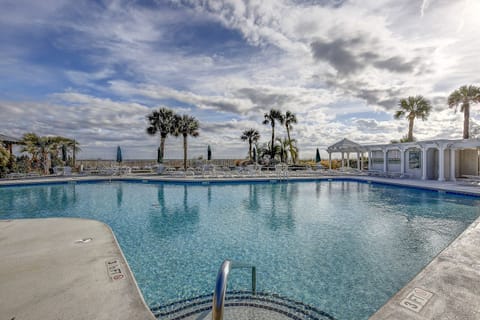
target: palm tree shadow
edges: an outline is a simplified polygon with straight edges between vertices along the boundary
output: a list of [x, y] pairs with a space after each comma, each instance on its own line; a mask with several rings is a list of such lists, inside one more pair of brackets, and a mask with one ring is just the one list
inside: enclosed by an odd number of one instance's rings
[[289, 184], [283, 183], [278, 185], [279, 187], [277, 192], [273, 192], [273, 191], [278, 188], [272, 189], [272, 203], [276, 202], [279, 204], [272, 206], [270, 226], [272, 230], [285, 229], [291, 231], [295, 229], [295, 220], [293, 206], [297, 197], [298, 193], [298, 184]]
[[255, 213], [260, 209], [259, 197], [258, 192], [259, 194], [258, 185], [254, 184], [249, 184], [249, 189], [248, 198], [243, 201], [244, 208], [248, 211]]
[[161, 237], [175, 237], [181, 235], [194, 233], [199, 221], [199, 209], [198, 205], [191, 205], [188, 200], [188, 189], [187, 185], [183, 185], [183, 197], [180, 203], [168, 203], [169, 197], [166, 196], [165, 192], [165, 188], [163, 184], [158, 186], [158, 192], [157, 197], [158, 201], [158, 205], [152, 208], [149, 216], [150, 222], [150, 226], [155, 234]]

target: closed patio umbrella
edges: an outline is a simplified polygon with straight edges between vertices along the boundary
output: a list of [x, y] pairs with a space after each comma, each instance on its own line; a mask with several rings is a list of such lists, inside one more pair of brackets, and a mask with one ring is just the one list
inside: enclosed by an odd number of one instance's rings
[[117, 146], [117, 149], [116, 162], [121, 163], [123, 161], [122, 156], [122, 152], [120, 146]]
[[253, 153], [252, 151], [253, 155], [251, 156], [253, 156], [253, 160], [256, 164], [257, 162], [257, 151], [255, 145], [253, 148]]
[[321, 162], [321, 159], [318, 147], [316, 150], [316, 158], [315, 162], [317, 163]]
[[212, 153], [210, 145], [208, 145], [207, 150], [207, 160], [208, 160], [210, 161], [212, 157]]

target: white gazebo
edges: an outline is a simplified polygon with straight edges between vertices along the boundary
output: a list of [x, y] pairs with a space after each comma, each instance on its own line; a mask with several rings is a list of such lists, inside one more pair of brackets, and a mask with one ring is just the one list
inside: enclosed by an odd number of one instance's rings
[[345, 138], [326, 148], [329, 155], [329, 168], [332, 169], [331, 158], [332, 153], [341, 153], [341, 164], [342, 168], [344, 167], [345, 157], [346, 154], [347, 167], [350, 167], [350, 153], [356, 153], [357, 157], [357, 168], [363, 171], [363, 156], [367, 149], [363, 146], [348, 139]]

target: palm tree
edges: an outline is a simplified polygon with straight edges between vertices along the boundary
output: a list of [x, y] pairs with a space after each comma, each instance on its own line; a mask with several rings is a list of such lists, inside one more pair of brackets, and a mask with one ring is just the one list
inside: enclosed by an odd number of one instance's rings
[[40, 137], [33, 133], [28, 133], [23, 136], [22, 141], [24, 145], [21, 151], [30, 153], [32, 156], [32, 161], [35, 162], [40, 161], [41, 166], [45, 174], [49, 173], [48, 172], [48, 161], [49, 155], [54, 154], [56, 149], [58, 148], [57, 141], [56, 137], [50, 137], [46, 136]]
[[285, 139], [277, 138], [276, 141], [279, 148], [279, 152], [280, 160], [281, 163], [284, 163], [288, 161], [288, 153], [287, 149], [289, 145], [289, 143], [288, 139], [284, 138]]
[[163, 160], [164, 155], [165, 143], [167, 136], [173, 132], [173, 128], [175, 115], [173, 111], [167, 108], [161, 108], [157, 111], [153, 111], [151, 114], [147, 115], [147, 119], [149, 123], [149, 125], [145, 131], [150, 135], [154, 135], [160, 132], [160, 138], [159, 155], [158, 160]]
[[80, 146], [79, 142], [74, 139], [64, 138], [63, 139], [63, 145], [65, 145], [67, 149], [67, 153], [71, 152], [71, 163], [72, 167], [75, 167], [76, 158], [76, 154], [81, 151], [81, 147], [80, 149], [79, 144]]
[[242, 141], [248, 141], [249, 145], [249, 159], [252, 160], [252, 144], [256, 143], [260, 139], [260, 135], [258, 131], [255, 129], [252, 128], [244, 130], [240, 138], [241, 138]]
[[3, 147], [2, 143], [0, 143], [0, 173], [2, 172], [2, 168], [7, 166], [7, 163], [8, 165], [10, 159], [10, 155], [7, 149]]
[[277, 146], [277, 153], [278, 153], [280, 157], [280, 161], [285, 163], [288, 162], [288, 157], [289, 153], [287, 150], [289, 149], [292, 159], [297, 156], [298, 152], [298, 150], [296, 146], [296, 140], [294, 139], [291, 140], [286, 138], [282, 139], [277, 137], [276, 141], [278, 142]]
[[292, 140], [290, 136], [290, 131], [292, 128], [292, 124], [296, 124], [297, 123], [297, 119], [295, 114], [289, 111], [286, 111], [286, 113], [284, 117], [285, 125], [287, 133], [289, 147], [292, 160], [293, 164], [297, 163], [296, 162], [296, 153], [294, 153], [293, 149]]
[[1, 141], [0, 142], [0, 177], [3, 177], [6, 172], [8, 172], [8, 168], [7, 167], [10, 162], [11, 157], [12, 157], [7, 149], [7, 148], [4, 147]]
[[184, 170], [188, 169], [187, 168], [187, 138], [190, 134], [193, 137], [197, 137], [199, 134], [198, 130], [199, 128], [199, 124], [198, 120], [191, 116], [187, 115], [175, 115], [174, 118], [173, 135], [177, 137], [181, 135], [183, 136], [184, 161]]
[[276, 160], [283, 162], [282, 155], [282, 145], [281, 143], [277, 143], [278, 141], [278, 139], [277, 138], [273, 146], [272, 147], [271, 142], [268, 142], [267, 146], [267, 150], [270, 157], [269, 165], [270, 164], [271, 165], [276, 163]]
[[255, 145], [257, 152], [257, 157], [263, 161], [268, 154], [269, 158], [271, 155], [270, 146], [269, 148], [270, 141], [269, 143], [265, 143], [259, 144], [258, 141]]
[[427, 119], [430, 112], [432, 108], [431, 103], [421, 95], [411, 96], [407, 98], [400, 99], [399, 104], [400, 110], [397, 110], [394, 116], [395, 119], [399, 119], [403, 116], [409, 120], [409, 126], [407, 138], [408, 141], [413, 141], [413, 127], [415, 118], [419, 118], [424, 121]]
[[40, 137], [38, 136], [34, 133], [27, 133], [23, 135], [22, 140], [22, 145], [21, 152], [25, 152], [30, 154], [31, 156], [31, 163], [35, 165], [37, 165], [40, 161], [41, 163], [40, 144]]
[[472, 85], [468, 86], [464, 85], [450, 94], [448, 98], [448, 104], [450, 108], [455, 107], [455, 112], [460, 104], [460, 111], [464, 113], [464, 118], [463, 139], [469, 139], [469, 128], [470, 108], [470, 104], [475, 103], [480, 103], [480, 88]]
[[278, 110], [272, 109], [269, 112], [264, 114], [264, 119], [263, 124], [266, 125], [270, 124], [272, 128], [271, 147], [272, 145], [271, 152], [271, 159], [274, 159], [275, 155], [273, 145], [274, 147], [275, 141], [275, 122], [277, 121], [281, 124], [283, 125], [284, 121], [284, 117], [282, 113]]

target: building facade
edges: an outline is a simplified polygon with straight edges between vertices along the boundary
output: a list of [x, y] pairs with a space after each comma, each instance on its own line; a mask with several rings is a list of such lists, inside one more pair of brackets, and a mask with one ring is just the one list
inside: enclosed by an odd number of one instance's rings
[[476, 176], [480, 176], [480, 163], [479, 159], [480, 139], [466, 139], [464, 140], [435, 140], [404, 143], [373, 145], [361, 145], [357, 144], [353, 145], [351, 141], [345, 148], [339, 148], [335, 149], [335, 145], [338, 147], [340, 142], [326, 149], [331, 159], [331, 153], [336, 152], [342, 153], [342, 160], [346, 154], [348, 160], [351, 153], [356, 154], [358, 166], [356, 167], [364, 170], [363, 159], [366, 155], [368, 159], [368, 170], [381, 172], [386, 175], [394, 175], [425, 180], [454, 181], [458, 178], [467, 175]]

